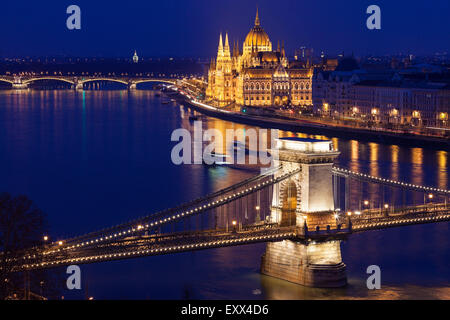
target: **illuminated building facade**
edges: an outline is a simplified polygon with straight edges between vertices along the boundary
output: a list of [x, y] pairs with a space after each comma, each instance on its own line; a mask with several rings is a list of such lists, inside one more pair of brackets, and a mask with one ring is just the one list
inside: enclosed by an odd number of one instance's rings
[[449, 128], [450, 94], [448, 79], [427, 80], [423, 74], [423, 80], [414, 80], [389, 71], [384, 73], [380, 72], [372, 73], [362, 70], [347, 71], [319, 72], [313, 76], [313, 99], [314, 111], [323, 115], [346, 119], [353, 119], [369, 121], [377, 124], [388, 125], [408, 125], [418, 127], [428, 127]]
[[372, 121], [384, 124], [405, 125], [409, 125], [421, 127], [429, 127], [450, 128], [449, 122], [450, 100], [450, 91], [448, 86], [444, 83], [412, 83], [404, 82], [396, 83], [388, 82], [376, 83], [364, 81], [354, 85], [353, 94], [353, 102], [355, 111], [366, 116]]
[[289, 62], [285, 52], [284, 45], [280, 48], [279, 42], [277, 49], [273, 50], [272, 42], [261, 26], [259, 16], [257, 11], [254, 25], [246, 37], [241, 53], [238, 43], [234, 43], [231, 51], [227, 33], [224, 41], [221, 33], [216, 60], [211, 62], [208, 74], [208, 86], [206, 92], [207, 99], [222, 107], [233, 104], [265, 107], [286, 105], [307, 106], [312, 105], [312, 86], [311, 81], [313, 73], [313, 68], [304, 66], [297, 61]]

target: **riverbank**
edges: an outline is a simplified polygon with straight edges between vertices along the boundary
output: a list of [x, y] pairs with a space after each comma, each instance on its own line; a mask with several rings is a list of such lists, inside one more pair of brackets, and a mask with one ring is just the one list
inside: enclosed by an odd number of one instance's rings
[[183, 103], [195, 110], [206, 115], [229, 121], [266, 128], [280, 129], [280, 130], [306, 133], [316, 135], [323, 135], [348, 139], [356, 139], [371, 142], [375, 142], [387, 144], [395, 144], [409, 146], [430, 148], [444, 150], [450, 150], [450, 139], [434, 137], [421, 136], [407, 133], [402, 134], [384, 131], [377, 131], [368, 129], [333, 126], [325, 125], [302, 120], [294, 120], [275, 118], [271, 118], [253, 115], [249, 115], [220, 109], [197, 102], [193, 101], [188, 97], [180, 95]]

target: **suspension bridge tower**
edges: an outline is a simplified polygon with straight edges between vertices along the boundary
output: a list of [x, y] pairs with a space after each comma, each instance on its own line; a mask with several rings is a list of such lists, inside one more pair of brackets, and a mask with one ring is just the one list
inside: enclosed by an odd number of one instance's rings
[[341, 240], [332, 236], [320, 237], [307, 237], [308, 233], [319, 235], [322, 231], [330, 234], [338, 227], [335, 219], [332, 167], [334, 161], [341, 152], [333, 149], [332, 142], [327, 140], [306, 139], [298, 138], [282, 138], [277, 140], [277, 148], [270, 152], [275, 155], [275, 166], [281, 166], [275, 177], [294, 170], [299, 171], [295, 175], [274, 186], [270, 220], [274, 223], [278, 223], [282, 227], [291, 227], [296, 226], [304, 236], [297, 241], [287, 240], [279, 242], [268, 243], [266, 251], [262, 257], [261, 270], [263, 274], [279, 278], [310, 287], [338, 287], [346, 285], [346, 267], [341, 258], [340, 244]]

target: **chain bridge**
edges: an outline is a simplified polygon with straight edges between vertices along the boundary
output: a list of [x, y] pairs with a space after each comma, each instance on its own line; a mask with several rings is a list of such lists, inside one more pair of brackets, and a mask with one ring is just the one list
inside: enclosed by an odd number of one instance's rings
[[7, 255], [7, 260], [13, 263], [15, 272], [133, 258], [256, 243], [267, 243], [266, 251], [261, 259], [261, 273], [307, 286], [318, 287], [338, 287], [346, 285], [346, 266], [341, 257], [340, 244], [343, 240], [351, 241], [351, 234], [402, 226], [450, 221], [449, 190], [428, 186], [423, 186], [368, 175], [333, 166], [334, 161], [339, 155], [339, 151], [333, 149], [331, 141], [295, 138], [282, 138], [277, 140], [276, 152], [278, 157], [273, 166], [260, 174], [223, 189], [171, 208], [100, 230], [63, 240], [45, 243], [14, 256]]

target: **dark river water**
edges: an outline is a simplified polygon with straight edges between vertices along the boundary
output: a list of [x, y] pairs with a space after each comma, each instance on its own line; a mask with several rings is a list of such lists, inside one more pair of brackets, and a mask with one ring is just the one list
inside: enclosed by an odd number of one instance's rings
[[[220, 167], [211, 168], [201, 165], [175, 165], [170, 161], [171, 150], [175, 143], [170, 141], [172, 130], [179, 128], [193, 129], [188, 117], [189, 110], [173, 103], [163, 104], [153, 91], [81, 91], [68, 90], [16, 91], [0, 90], [0, 191], [28, 195], [48, 216], [52, 239], [60, 239], [109, 226], [195, 198], [252, 176], [256, 172]], [[311, 289], [258, 274], [260, 259], [266, 244], [250, 245], [81, 266], [83, 291], [75, 292], [64, 290], [61, 294], [68, 298], [84, 298], [91, 295], [96, 299], [181, 299], [187, 297], [197, 299], [407, 299], [411, 298], [450, 299], [450, 263], [449, 222], [392, 229], [352, 235], [342, 246], [342, 257], [347, 266], [349, 285], [341, 289]], [[374, 175], [443, 188], [450, 189], [449, 151], [382, 144], [328, 137], [342, 153], [337, 162], [340, 166]], [[382, 290], [369, 291], [366, 287], [366, 267], [373, 264], [379, 265], [382, 273]], [[202, 117], [204, 127], [222, 130], [247, 127], [212, 118]], [[292, 136], [297, 134], [283, 132], [279, 135]], [[60, 272], [65, 278], [64, 270], [57, 269], [51, 272]]]

